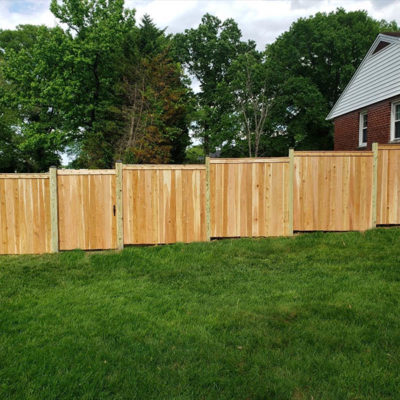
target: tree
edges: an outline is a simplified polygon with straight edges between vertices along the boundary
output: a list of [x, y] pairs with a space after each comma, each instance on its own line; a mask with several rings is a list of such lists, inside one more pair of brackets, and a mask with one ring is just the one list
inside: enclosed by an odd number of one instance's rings
[[113, 164], [115, 150], [120, 138], [121, 123], [116, 117], [116, 111], [120, 106], [116, 90], [116, 86], [121, 74], [121, 60], [123, 56], [123, 47], [126, 42], [127, 35], [135, 29], [134, 10], [124, 9], [124, 0], [95, 0], [91, 1], [71, 0], [64, 0], [60, 3], [56, 0], [52, 0], [50, 8], [53, 13], [67, 28], [67, 32], [72, 38], [72, 45], [70, 54], [72, 79], [66, 83], [71, 89], [71, 99], [68, 114], [71, 123], [70, 127], [79, 143], [79, 156], [74, 166], [99, 167], [109, 167]]
[[244, 134], [247, 145], [247, 153], [249, 157], [257, 157], [260, 153], [260, 146], [263, 135], [267, 135], [266, 128], [267, 119], [273, 99], [273, 93], [271, 92], [265, 53], [259, 52], [254, 49], [242, 55], [238, 56], [229, 69], [228, 80], [228, 85], [229, 91], [233, 97], [233, 103], [239, 117], [240, 124], [239, 135], [235, 142], [237, 143], [241, 140], [240, 133]]
[[[151, 20], [149, 16], [145, 15], [136, 36], [136, 52], [128, 51], [124, 64], [121, 89], [122, 99], [122, 115], [125, 122], [119, 146], [119, 157], [127, 162], [142, 163], [152, 163], [181, 162], [185, 159], [185, 149], [189, 143], [188, 128], [188, 115], [190, 108], [190, 92], [186, 84], [182, 79], [182, 73], [180, 65], [172, 59], [170, 47], [170, 37], [166, 36], [163, 30], [158, 29]], [[134, 62], [133, 57], [139, 58], [139, 62]]]
[[1, 132], [0, 145], [2, 149], [2, 170], [22, 170], [27, 172], [46, 171], [50, 165], [60, 165], [60, 155], [66, 144], [67, 140], [61, 129], [65, 115], [62, 110], [68, 93], [64, 86], [63, 74], [65, 51], [68, 39], [60, 28], [49, 28], [42, 26], [33, 26], [27, 25], [18, 27], [16, 31], [1, 31], [0, 36], [0, 45], [3, 55], [0, 60], [0, 110], [0, 116]]
[[199, 82], [200, 91], [197, 95], [197, 105], [196, 122], [194, 129], [196, 134], [201, 140], [207, 155], [217, 147], [221, 147], [225, 141], [232, 141], [236, 126], [237, 120], [232, 107], [231, 97], [225, 81], [231, 64], [238, 56], [255, 47], [255, 42], [244, 43], [241, 39], [241, 32], [234, 20], [228, 19], [223, 22], [214, 16], [207, 14], [202, 17], [201, 23], [196, 29], [187, 29], [184, 34], [175, 35], [176, 52], [187, 71]]
[[398, 29], [396, 23], [374, 20], [364, 11], [346, 12], [343, 8], [329, 14], [319, 13], [312, 17], [299, 19], [271, 45], [267, 47], [267, 60], [271, 74], [270, 81], [274, 94], [274, 101], [270, 111], [273, 128], [281, 138], [285, 137], [287, 146], [294, 146], [298, 148], [321, 149], [332, 147], [332, 124], [324, 119], [345, 87], [379, 32]]

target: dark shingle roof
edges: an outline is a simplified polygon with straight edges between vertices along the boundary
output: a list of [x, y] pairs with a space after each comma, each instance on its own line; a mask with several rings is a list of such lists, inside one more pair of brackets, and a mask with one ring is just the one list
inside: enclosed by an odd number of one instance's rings
[[400, 32], [382, 32], [382, 34], [395, 37], [400, 37]]

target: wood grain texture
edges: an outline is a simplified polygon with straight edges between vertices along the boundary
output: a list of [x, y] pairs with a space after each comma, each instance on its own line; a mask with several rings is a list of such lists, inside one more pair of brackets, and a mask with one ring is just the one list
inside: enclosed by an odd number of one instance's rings
[[289, 235], [289, 208], [288, 204], [289, 196], [289, 158], [280, 158], [279, 161], [267, 159], [249, 159], [244, 163], [239, 163], [235, 160], [226, 159], [210, 160], [211, 237], [256, 237]]
[[376, 142], [372, 144], [373, 160], [373, 164], [372, 187], [372, 217], [371, 228], [376, 228], [377, 222], [377, 197], [378, 175], [378, 142], [377, 144]]
[[206, 223], [206, 189], [205, 185], [206, 171], [204, 165], [199, 168], [187, 168], [181, 169], [176, 167], [170, 169], [158, 168], [124, 168], [123, 179], [123, 206], [124, 244], [160, 244], [167, 243], [203, 241], [207, 240]]
[[116, 184], [115, 174], [98, 174], [76, 174], [58, 175], [58, 199], [59, 221], [59, 232], [60, 250], [68, 250], [80, 248], [85, 250], [106, 249], [113, 249], [117, 247], [116, 228], [116, 217], [114, 214], [114, 208], [116, 205]]
[[121, 162], [117, 162], [116, 165], [116, 211], [117, 227], [116, 225], [117, 233], [117, 246], [119, 250], [122, 250], [124, 246], [123, 231], [123, 200], [122, 196], [123, 192], [123, 166]]
[[58, 222], [58, 202], [57, 195], [58, 197], [57, 184], [57, 168], [51, 167], [49, 171], [50, 197], [50, 204], [51, 226], [51, 251], [54, 253], [59, 251]]
[[288, 162], [289, 160], [288, 158], [282, 157], [266, 157], [264, 158], [213, 158], [211, 159], [213, 164], [224, 164], [228, 163], [233, 164], [241, 164], [248, 163], [252, 164], [257, 163], [266, 163], [264, 162], [273, 163], [277, 163]]
[[378, 151], [378, 169], [377, 173], [378, 177], [377, 194], [377, 224], [385, 225], [396, 224], [400, 224], [400, 145], [383, 145], [379, 144]]
[[0, 179], [49, 179], [49, 174], [47, 173], [0, 173]]
[[295, 169], [294, 188], [294, 231], [343, 231], [358, 230], [362, 231], [368, 229], [372, 226], [372, 193], [373, 171], [373, 153], [368, 151], [356, 153], [350, 151], [348, 155], [344, 152], [322, 152], [314, 153], [310, 156], [309, 152], [296, 152], [294, 164]]
[[135, 165], [125, 165], [124, 164], [123, 169], [128, 170], [200, 170], [205, 169], [205, 165], [199, 164], [176, 165], [174, 164], [137, 164]]
[[[59, 250], [80, 248], [87, 250], [118, 248], [125, 244], [156, 244], [180, 242], [206, 241], [211, 237], [249, 237], [290, 235], [293, 217], [293, 231], [336, 231], [365, 230], [374, 226], [374, 204], [376, 200], [376, 224], [381, 225], [400, 224], [400, 145], [374, 145], [374, 152], [290, 151], [290, 157], [250, 159], [207, 159], [207, 165], [117, 165], [117, 170], [58, 170], [48, 174], [0, 174], [0, 254], [37, 254], [55, 251], [56, 235], [52, 235], [51, 210], [54, 218], [58, 217]], [[56, 176], [57, 186], [52, 198], [57, 200], [58, 209], [51, 206], [51, 184]], [[118, 236], [117, 213], [122, 214], [122, 234]], [[117, 190], [117, 181], [122, 182], [122, 192]], [[209, 202], [209, 229], [208, 233], [207, 202]]]
[[211, 240], [211, 218], [210, 211], [211, 213], [210, 204], [210, 178], [211, 180], [210, 173], [210, 157], [205, 157], [206, 175], [206, 223], [207, 241]]
[[289, 227], [289, 234], [293, 236], [293, 211], [294, 213], [293, 204], [293, 197], [294, 175], [294, 149], [290, 148], [292, 149], [289, 149], [289, 178], [288, 197]]
[[51, 231], [50, 198], [49, 182], [48, 175], [43, 178], [36, 174], [32, 179], [25, 175], [21, 178], [8, 178], [4, 175], [0, 176], [0, 254], [36, 254], [47, 253], [51, 251]]
[[116, 171], [113, 169], [102, 169], [98, 170], [86, 169], [81, 169], [77, 170], [71, 169], [60, 169], [56, 171], [58, 175], [115, 175]]

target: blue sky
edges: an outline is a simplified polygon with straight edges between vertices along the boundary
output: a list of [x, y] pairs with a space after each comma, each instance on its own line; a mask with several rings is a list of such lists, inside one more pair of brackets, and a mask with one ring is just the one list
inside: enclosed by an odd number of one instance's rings
[[[348, 10], [365, 9], [373, 17], [379, 19], [396, 20], [400, 25], [400, 0], [290, 0], [284, 1], [242, 0], [238, 1], [216, 0], [211, 1], [205, 0], [125, 0], [127, 7], [136, 9], [137, 18], [140, 19], [145, 13], [149, 14], [160, 27], [167, 27], [167, 32], [176, 33], [199, 24], [202, 15], [207, 12], [217, 15], [220, 19], [234, 18], [239, 24], [245, 39], [255, 39], [259, 48], [263, 48], [265, 44], [270, 43], [281, 33], [288, 29], [293, 21], [300, 17], [306, 17], [320, 11], [330, 12], [338, 7], [343, 7]], [[14, 28], [17, 24], [45, 24], [49, 26], [55, 26], [57, 22], [49, 10], [50, 0], [0, 0], [0, 29]]]

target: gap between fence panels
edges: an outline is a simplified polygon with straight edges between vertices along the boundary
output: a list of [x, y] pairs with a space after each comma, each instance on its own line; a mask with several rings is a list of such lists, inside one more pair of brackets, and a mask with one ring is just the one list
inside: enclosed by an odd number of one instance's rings
[[400, 206], [397, 195], [400, 187], [400, 145], [373, 145], [372, 151], [348, 152], [289, 151], [289, 158], [226, 159], [206, 158], [205, 164], [191, 165], [124, 165], [118, 161], [114, 170], [69, 170], [52, 168], [46, 174], [0, 174], [0, 254], [46, 253], [79, 248], [86, 250], [109, 249], [121, 249], [127, 245], [148, 245], [181, 242], [205, 241], [217, 238], [289, 236], [295, 232], [320, 231], [364, 231], [379, 225], [400, 225]]

